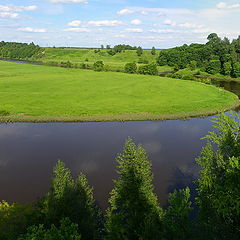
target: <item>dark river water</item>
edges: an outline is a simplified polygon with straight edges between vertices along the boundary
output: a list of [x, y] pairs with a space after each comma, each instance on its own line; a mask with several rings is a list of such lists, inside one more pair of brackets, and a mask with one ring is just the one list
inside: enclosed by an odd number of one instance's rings
[[198, 169], [195, 163], [195, 159], [198, 155], [204, 143], [200, 138], [207, 134], [212, 128], [211, 117], [207, 118], [197, 118], [188, 120], [128, 122], [72, 123], [24, 123], [0, 124], [0, 198], [12, 202], [30, 202], [41, 196], [49, 190], [53, 167], [59, 158], [65, 162], [67, 167], [71, 169], [74, 176], [82, 172], [87, 175], [90, 183], [94, 188], [95, 196], [100, 205], [106, 208], [109, 193], [113, 187], [113, 179], [117, 179], [115, 156], [121, 152], [124, 142], [127, 137], [132, 137], [135, 142], [142, 144], [148, 153], [153, 166], [155, 190], [159, 197], [162, 204], [166, 203], [167, 193], [173, 189], [191, 185], [192, 180], [197, 176]]
[[[141, 143], [147, 151], [153, 167], [155, 191], [159, 197], [161, 204], [166, 204], [167, 195], [174, 189], [192, 185], [192, 181], [198, 176], [198, 167], [195, 162], [195, 159], [199, 154], [206, 141], [200, 139], [213, 129], [213, 125], [210, 116], [205, 118], [195, 118], [187, 120], [155, 121], [129, 122], [72, 123], [18, 123], [0, 124], [0, 200], [5, 200], [9, 202], [31, 202], [40, 197], [49, 190], [52, 174], [52, 169], [55, 165], [58, 159], [64, 161], [71, 170], [74, 176], [82, 172], [86, 174], [90, 183], [94, 188], [95, 197], [102, 207], [106, 207], [109, 194], [113, 187], [113, 179], [117, 179], [115, 157], [121, 152], [126, 138], [132, 137], [136, 143]], [[240, 85], [235, 82], [221, 82], [217, 84], [240, 95]]]

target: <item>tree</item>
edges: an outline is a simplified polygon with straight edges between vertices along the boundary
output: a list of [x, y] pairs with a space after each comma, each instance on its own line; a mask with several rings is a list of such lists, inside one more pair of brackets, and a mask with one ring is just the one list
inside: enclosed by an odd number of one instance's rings
[[240, 62], [236, 62], [238, 63], [234, 63], [233, 66], [233, 73], [235, 77], [240, 77]]
[[104, 49], [104, 45], [101, 45], [101, 49]]
[[144, 66], [139, 66], [138, 71], [139, 74], [150, 75], [157, 75], [158, 73], [157, 65], [154, 63], [150, 63], [152, 64], [142, 65]]
[[230, 76], [232, 71], [232, 66], [231, 62], [225, 62], [223, 65], [223, 70], [224, 74]]
[[152, 47], [151, 53], [152, 55], [156, 55], [156, 51], [155, 47]]
[[221, 64], [220, 60], [210, 60], [208, 63], [207, 68], [206, 66], [206, 71], [211, 74], [215, 74], [220, 73], [221, 69]]
[[126, 63], [125, 66], [125, 72], [128, 73], [136, 73], [137, 71], [137, 64], [135, 63]]
[[152, 182], [153, 178], [151, 171], [151, 164], [148, 159], [146, 153], [142, 147], [143, 146], [136, 146], [132, 140], [128, 139], [125, 144], [123, 151], [117, 158], [119, 179], [115, 181], [115, 186], [109, 199], [110, 207], [107, 212], [106, 229], [106, 239], [120, 240], [125, 239], [131, 240], [140, 239], [148, 240], [161, 239], [162, 231], [162, 224], [163, 212], [158, 203], [157, 198], [153, 191], [153, 186]]
[[103, 71], [104, 69], [104, 65], [103, 61], [98, 61], [94, 63], [93, 66], [94, 71]]
[[80, 240], [81, 238], [80, 234], [78, 232], [78, 225], [73, 223], [67, 218], [60, 220], [60, 226], [58, 227], [52, 224], [50, 229], [45, 228], [42, 224], [38, 226], [33, 226], [29, 228], [27, 233], [24, 235], [18, 238], [18, 240]]
[[43, 211], [45, 215], [46, 222], [49, 227], [52, 223], [53, 225], [58, 226], [60, 220], [64, 218], [68, 218], [74, 223], [78, 224], [78, 230], [84, 240], [87, 239], [99, 239], [101, 232], [101, 225], [102, 215], [100, 211], [95, 202], [93, 195], [93, 190], [88, 184], [86, 177], [81, 173], [75, 182], [73, 179], [70, 170], [66, 168], [63, 162], [59, 161], [58, 162], [54, 170], [55, 176], [52, 181], [51, 191], [47, 195], [47, 196], [43, 205]]
[[200, 177], [197, 182], [197, 189], [198, 193], [197, 202], [200, 209], [200, 225], [205, 232], [208, 239], [240, 239], [240, 227], [239, 223], [240, 215], [240, 164], [240, 128], [239, 123], [240, 117], [236, 113], [229, 116], [223, 114], [216, 118], [214, 120], [216, 131], [205, 137], [208, 141], [208, 143], [203, 149], [200, 156], [197, 161], [201, 168]]
[[7, 202], [3, 201], [1, 202], [0, 203], [0, 239], [3, 240], [9, 240], [16, 239], [19, 234], [23, 234], [32, 223], [33, 225], [34, 219], [34, 210], [31, 205], [23, 204], [16, 204], [18, 203], [8, 204]]
[[136, 51], [137, 55], [140, 56], [143, 54], [143, 49], [139, 46]]
[[164, 219], [165, 239], [174, 240], [174, 239], [183, 240], [192, 239], [192, 225], [190, 217], [190, 212], [192, 209], [190, 199], [190, 189], [187, 187], [186, 189], [175, 191], [169, 195], [169, 205], [166, 211], [166, 214]]
[[195, 70], [197, 67], [197, 61], [194, 60], [190, 62], [189, 66], [190, 70]]

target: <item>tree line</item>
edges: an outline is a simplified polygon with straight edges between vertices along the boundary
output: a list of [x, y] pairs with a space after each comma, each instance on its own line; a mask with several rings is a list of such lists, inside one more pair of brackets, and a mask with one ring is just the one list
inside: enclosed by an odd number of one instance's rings
[[222, 39], [215, 33], [213, 33], [208, 36], [208, 42], [205, 44], [190, 44], [189, 46], [186, 44], [180, 47], [176, 47], [171, 49], [163, 50], [161, 51], [159, 56], [157, 62], [160, 66], [167, 65], [175, 67], [177, 69], [182, 69], [188, 67], [195, 69], [197, 67], [206, 72], [210, 74], [216, 74], [218, 73], [234, 77], [240, 77], [240, 35], [237, 39], [233, 39], [232, 42], [226, 37]]
[[228, 116], [223, 114], [214, 119], [216, 130], [205, 137], [208, 141], [197, 160], [201, 169], [196, 183], [197, 197], [191, 201], [191, 193], [189, 188], [177, 190], [169, 194], [168, 205], [164, 210], [160, 205], [154, 190], [151, 164], [145, 151], [141, 145], [136, 145], [130, 137], [126, 142], [122, 152], [117, 157], [117, 170], [119, 177], [114, 182], [114, 189], [110, 192], [109, 206], [105, 213], [100, 208], [94, 198], [93, 189], [89, 184], [86, 176], [81, 173], [75, 180], [72, 176], [70, 170], [59, 160], [55, 168], [50, 191], [41, 199], [32, 205], [10, 204], [3, 201], [0, 205], [0, 240], [7, 240], [100, 240], [98, 239], [111, 240], [184, 240], [191, 239], [226, 240], [231, 239], [236, 240], [240, 238], [240, 134], [239, 115]]
[[32, 56], [36, 57], [36, 58], [41, 56], [41, 52], [45, 50], [44, 49], [39, 47], [39, 46], [33, 43], [28, 44], [26, 43], [8, 42], [1, 41], [3, 42], [0, 42], [0, 58], [17, 59], [28, 59], [34, 57]]

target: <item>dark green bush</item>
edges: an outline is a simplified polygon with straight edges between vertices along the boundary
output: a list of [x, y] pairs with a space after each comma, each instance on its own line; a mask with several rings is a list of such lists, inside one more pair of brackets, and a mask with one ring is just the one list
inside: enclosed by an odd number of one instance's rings
[[104, 69], [104, 65], [103, 61], [98, 61], [94, 63], [93, 68], [94, 71], [103, 71]]
[[128, 73], [136, 73], [137, 71], [137, 64], [135, 63], [126, 63], [125, 66], [125, 72]]
[[10, 114], [8, 111], [4, 110], [0, 110], [0, 116], [6, 116]]
[[147, 59], [139, 58], [138, 63], [141, 64], [148, 64], [149, 62]]
[[150, 75], [156, 75], [158, 74], [157, 65], [155, 63], [151, 63], [151, 64], [140, 66], [139, 65], [138, 72], [139, 74]]

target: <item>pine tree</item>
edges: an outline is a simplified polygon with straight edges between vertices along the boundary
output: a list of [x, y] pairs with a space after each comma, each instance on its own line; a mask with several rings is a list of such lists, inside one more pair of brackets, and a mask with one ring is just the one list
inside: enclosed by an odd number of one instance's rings
[[119, 179], [115, 181], [115, 187], [111, 193], [111, 196], [109, 200], [110, 205], [111, 205], [107, 212], [106, 230], [107, 234], [106, 239], [120, 240], [125, 239], [132, 240], [141, 239], [148, 240], [161, 239], [162, 229], [162, 222], [163, 212], [158, 203], [157, 198], [153, 191], [154, 190], [152, 182], [153, 178], [151, 171], [151, 165], [144, 150], [141, 146], [136, 146], [132, 140], [128, 139], [125, 144], [123, 151], [117, 158]]
[[78, 229], [80, 234], [83, 240], [87, 239], [88, 240], [99, 239], [101, 231], [101, 213], [95, 202], [93, 195], [93, 190], [88, 184], [87, 178], [84, 174], [80, 174], [76, 181], [73, 180], [70, 170], [66, 168], [63, 162], [59, 161], [58, 162], [54, 170], [55, 177], [53, 178], [51, 190], [48, 194], [45, 200], [45, 209], [44, 209], [46, 220], [47, 225], [49, 226], [52, 224], [59, 226], [60, 220], [67, 217], [74, 223], [78, 224]]

